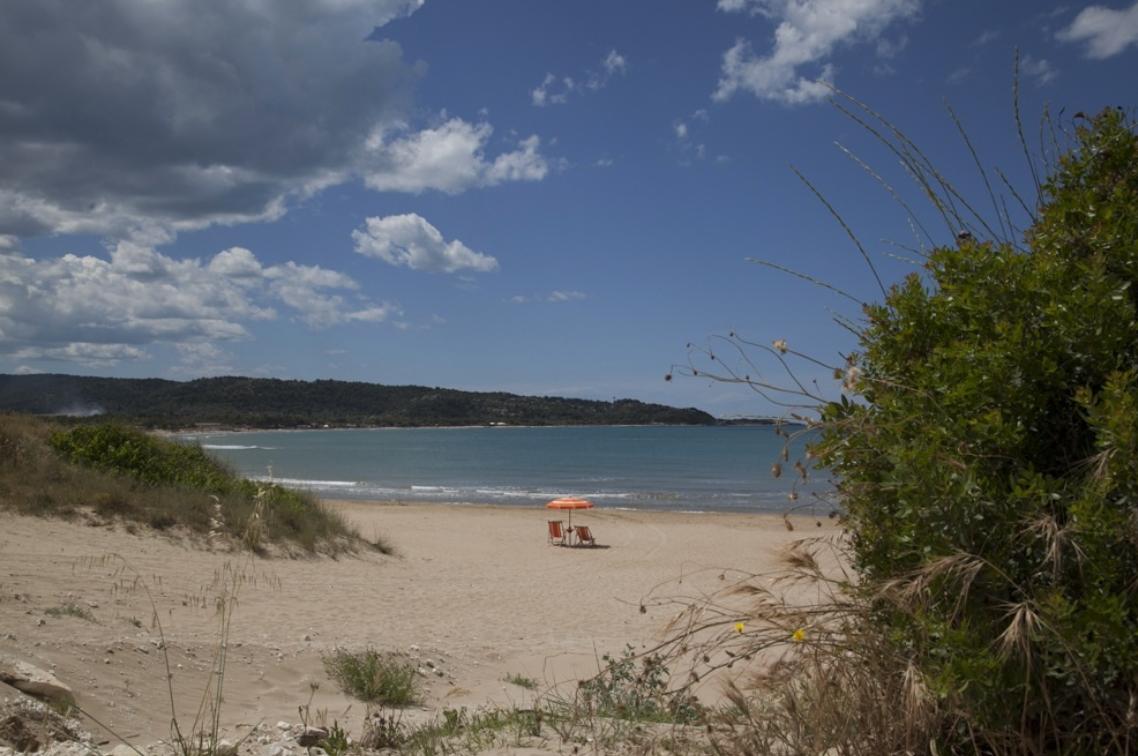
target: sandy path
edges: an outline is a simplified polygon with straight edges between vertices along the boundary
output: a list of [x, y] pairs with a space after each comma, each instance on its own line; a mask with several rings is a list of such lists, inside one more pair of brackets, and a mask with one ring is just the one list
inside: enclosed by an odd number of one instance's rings
[[[192, 718], [216, 642], [215, 579], [228, 565], [244, 576], [232, 629], [223, 721], [229, 729], [259, 721], [296, 720], [296, 708], [308, 700], [311, 682], [321, 684], [312, 704], [340, 718], [351, 703], [324, 677], [319, 654], [338, 645], [406, 651], [415, 645], [445, 671], [443, 678], [431, 675], [422, 716], [442, 706], [523, 703], [531, 693], [501, 681], [507, 673], [520, 673], [548, 684], [595, 671], [595, 655], [653, 641], [672, 609], [638, 610], [642, 598], [662, 583], [687, 576], [656, 591], [691, 595], [716, 589], [718, 568], [727, 567], [756, 572], [770, 570], [781, 547], [792, 537], [778, 517], [591, 510], [576, 514], [573, 521], [590, 525], [603, 549], [556, 548], [546, 544], [544, 511], [489, 507], [335, 502], [366, 534], [381, 533], [399, 550], [396, 557], [371, 554], [337, 559], [252, 559], [150, 534], [130, 535], [122, 529], [0, 515], [0, 650], [56, 669], [58, 676], [78, 691], [80, 704], [124, 734], [147, 742], [168, 735], [169, 705], [150, 605], [136, 575], [151, 589], [171, 652], [180, 716]], [[71, 602], [89, 609], [97, 621], [44, 615], [44, 611]], [[345, 719], [354, 724], [363, 710], [357, 703]], [[113, 554], [125, 556], [131, 567], [125, 571]]]

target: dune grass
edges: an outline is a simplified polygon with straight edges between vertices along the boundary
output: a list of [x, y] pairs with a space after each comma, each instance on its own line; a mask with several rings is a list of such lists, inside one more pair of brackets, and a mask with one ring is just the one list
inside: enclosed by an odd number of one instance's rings
[[0, 507], [20, 514], [69, 518], [88, 511], [102, 519], [164, 530], [179, 527], [199, 536], [218, 531], [259, 552], [270, 543], [298, 546], [305, 552], [337, 553], [367, 547], [389, 554], [392, 547], [379, 537], [368, 542], [339, 515], [308, 494], [242, 478], [198, 447], [154, 437], [134, 428], [113, 424], [67, 426], [28, 416], [0, 415]]
[[338, 648], [323, 657], [325, 669], [329, 676], [336, 681], [344, 692], [365, 703], [392, 706], [403, 706], [416, 703], [418, 696], [417, 668], [408, 658], [393, 654], [385, 654], [370, 648], [362, 651], [354, 651]]
[[62, 617], [67, 616], [82, 619], [92, 623], [96, 622], [94, 615], [87, 609], [71, 602], [62, 605], [48, 608], [43, 612], [47, 615], [53, 617]]

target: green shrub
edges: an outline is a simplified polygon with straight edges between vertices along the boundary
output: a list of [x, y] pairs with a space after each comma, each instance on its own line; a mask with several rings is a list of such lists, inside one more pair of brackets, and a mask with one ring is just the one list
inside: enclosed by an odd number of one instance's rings
[[337, 682], [344, 692], [364, 702], [396, 706], [408, 705], [416, 702], [418, 694], [417, 668], [408, 658], [392, 654], [384, 654], [372, 649], [356, 652], [338, 648], [323, 657], [323, 664], [328, 675]]
[[220, 463], [211, 458], [199, 447], [163, 441], [138, 430], [110, 423], [93, 425], [81, 425], [66, 431], [58, 431], [51, 436], [51, 444], [55, 450], [71, 461], [99, 469], [128, 475], [144, 483], [152, 485], [180, 485], [217, 494], [232, 490], [235, 476]]
[[852, 356], [847, 380], [862, 400], [834, 402], [824, 409], [820, 461], [835, 473], [847, 512], [861, 588], [900, 654], [912, 660], [946, 713], [939, 751], [1117, 753], [1135, 735], [1138, 703], [1138, 354], [1138, 139], [1126, 117], [1112, 109], [1079, 126], [1074, 145], [1044, 184], [1037, 216], [1026, 235], [1027, 250], [962, 237], [957, 247], [933, 250], [921, 275], [914, 274], [892, 288], [883, 304], [867, 307], [860, 354]]
[[[200, 533], [210, 530], [214, 496], [219, 507], [221, 527], [254, 551], [260, 551], [266, 541], [292, 541], [311, 553], [322, 547], [335, 551], [363, 541], [340, 515], [325, 508], [313, 496], [272, 484], [243, 479], [198, 447], [161, 439], [137, 429], [111, 423], [101, 423], [54, 431], [49, 438], [50, 447], [67, 461], [111, 475], [127, 477], [146, 489], [144, 497], [108, 491], [95, 496], [93, 504], [102, 517], [142, 521], [161, 531], [181, 523]], [[389, 554], [390, 548], [381, 540], [372, 547]], [[14, 442], [7, 435], [0, 435], [0, 445], [11, 446]]]
[[94, 615], [87, 609], [72, 602], [63, 605], [47, 608], [44, 612], [46, 615], [58, 618], [66, 616], [82, 619], [91, 622], [96, 622]]
[[654, 655], [637, 657], [632, 646], [627, 646], [619, 658], [606, 654], [601, 657], [605, 665], [601, 673], [581, 683], [579, 692], [590, 713], [599, 716], [639, 722], [670, 722], [689, 724], [699, 721], [704, 711], [698, 701], [685, 690], [675, 693], [668, 691], [669, 672], [665, 659]]

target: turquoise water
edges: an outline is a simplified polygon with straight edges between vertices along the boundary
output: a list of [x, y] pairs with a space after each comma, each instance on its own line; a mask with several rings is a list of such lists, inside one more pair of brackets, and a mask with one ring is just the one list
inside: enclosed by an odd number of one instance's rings
[[798, 484], [798, 502], [790, 501], [796, 459], [801, 459], [802, 443], [793, 445], [782, 479], [771, 478], [770, 466], [779, 459], [783, 442], [770, 427], [560, 427], [442, 428], [281, 431], [186, 435], [248, 477], [272, 479], [285, 485], [309, 489], [323, 497], [481, 503], [534, 506], [563, 495], [586, 496], [599, 506], [694, 511], [781, 511], [813, 500], [812, 491], [826, 491], [825, 474], [813, 471], [806, 485]]

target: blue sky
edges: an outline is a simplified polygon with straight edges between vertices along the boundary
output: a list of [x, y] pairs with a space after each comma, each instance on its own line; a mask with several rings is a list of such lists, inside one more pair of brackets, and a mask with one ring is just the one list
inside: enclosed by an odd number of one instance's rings
[[[599, 398], [628, 397], [706, 409], [718, 415], [767, 414], [774, 408], [740, 387], [690, 377], [663, 381], [672, 364], [687, 361], [687, 346], [733, 330], [765, 345], [776, 338], [831, 363], [854, 343], [832, 316], [858, 317], [856, 304], [809, 284], [746, 261], [755, 256], [818, 276], [867, 301], [881, 294], [849, 238], [790, 169], [795, 166], [814, 182], [857, 232], [888, 283], [913, 269], [888, 254], [915, 243], [903, 210], [834, 144], [848, 146], [899, 187], [942, 243], [952, 232], [933, 224], [911, 182], [868, 134], [828, 104], [832, 84], [870, 104], [904, 129], [969, 197], [987, 200], [943, 103], [952, 102], [987, 165], [1000, 168], [1026, 193], [1031, 180], [1015, 136], [1011, 91], [1014, 50], [1021, 51], [1021, 106], [1033, 145], [1045, 103], [1068, 125], [1074, 112], [1134, 105], [1133, 71], [1138, 69], [1138, 5], [910, 0], [494, 0], [169, 0], [115, 0], [82, 6], [42, 0], [12, 0], [0, 9], [0, 309], [0, 371], [184, 378], [222, 374], [345, 379]], [[838, 390], [825, 372], [801, 362], [800, 374]]]

